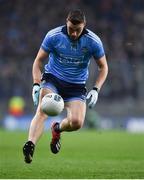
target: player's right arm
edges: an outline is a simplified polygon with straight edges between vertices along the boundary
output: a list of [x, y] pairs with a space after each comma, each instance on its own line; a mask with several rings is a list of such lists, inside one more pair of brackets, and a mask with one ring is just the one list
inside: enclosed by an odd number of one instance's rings
[[52, 40], [50, 36], [49, 37], [49, 33], [48, 32], [44, 39], [39, 50], [37, 55], [34, 61], [32, 69], [33, 83], [32, 97], [33, 99], [34, 105], [38, 105], [39, 98], [40, 86], [41, 79], [42, 73], [42, 68], [43, 60], [44, 60], [48, 57], [50, 52], [51, 52], [52, 48], [52, 44], [51, 42]]
[[41, 48], [39, 49], [41, 50], [39, 50], [37, 55], [34, 61], [32, 70], [33, 82], [32, 96], [34, 105], [37, 106], [39, 101], [40, 84], [41, 80], [42, 72], [42, 61], [48, 57], [48, 53]]
[[51, 36], [50, 37], [51, 32], [50, 34], [51, 31], [50, 31], [46, 34], [45, 38], [44, 38], [40, 48], [34, 61], [32, 70], [33, 82], [34, 83], [38, 83], [39, 85], [41, 81], [42, 69], [43, 60], [47, 58], [48, 57], [50, 52], [52, 52], [53, 48], [52, 42], [53, 40]]
[[32, 71], [33, 81], [34, 85], [36, 83], [40, 84], [41, 80], [42, 70], [42, 61], [48, 57], [48, 53], [41, 48], [40, 48], [36, 57], [34, 61]]

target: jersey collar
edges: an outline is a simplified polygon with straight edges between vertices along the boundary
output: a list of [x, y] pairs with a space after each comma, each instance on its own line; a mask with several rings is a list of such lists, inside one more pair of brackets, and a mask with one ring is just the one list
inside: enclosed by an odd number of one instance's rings
[[[67, 30], [67, 26], [65, 24], [62, 28], [62, 32], [68, 36], [69, 37]], [[78, 39], [80, 39], [81, 36], [88, 33], [89, 32], [85, 29], [87, 28], [84, 28], [81, 34]]]

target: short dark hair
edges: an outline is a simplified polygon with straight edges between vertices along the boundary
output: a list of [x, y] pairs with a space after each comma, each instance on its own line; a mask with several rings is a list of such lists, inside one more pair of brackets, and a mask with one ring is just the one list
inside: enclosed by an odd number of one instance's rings
[[73, 10], [68, 13], [67, 20], [69, 20], [72, 24], [76, 25], [81, 23], [85, 23], [86, 22], [86, 18], [84, 13], [79, 9], [75, 9], [77, 10]]

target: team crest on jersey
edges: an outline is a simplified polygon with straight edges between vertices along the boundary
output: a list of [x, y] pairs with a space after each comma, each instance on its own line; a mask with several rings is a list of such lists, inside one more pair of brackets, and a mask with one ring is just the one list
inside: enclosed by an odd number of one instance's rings
[[83, 53], [87, 53], [88, 51], [87, 47], [82, 47], [82, 51]]
[[66, 45], [64, 44], [63, 43], [60, 47], [60, 48], [65, 49], [66, 49]]

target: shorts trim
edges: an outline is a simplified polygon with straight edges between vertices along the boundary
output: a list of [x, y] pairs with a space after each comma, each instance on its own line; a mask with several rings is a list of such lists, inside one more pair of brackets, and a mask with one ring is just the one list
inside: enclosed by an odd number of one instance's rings
[[56, 90], [55, 86], [48, 82], [49, 83], [45, 83], [41, 85], [41, 88], [47, 88], [51, 90], [55, 93], [58, 93], [57, 88]]
[[86, 102], [86, 99], [83, 99], [79, 97], [71, 97], [73, 98], [68, 98], [64, 99], [64, 102], [68, 102], [72, 101], [79, 100], [83, 102]]

